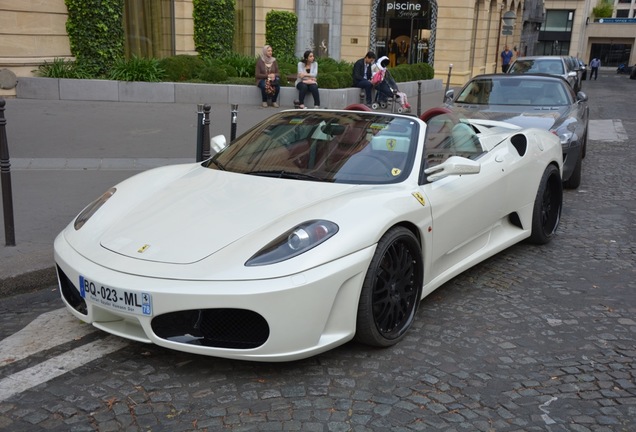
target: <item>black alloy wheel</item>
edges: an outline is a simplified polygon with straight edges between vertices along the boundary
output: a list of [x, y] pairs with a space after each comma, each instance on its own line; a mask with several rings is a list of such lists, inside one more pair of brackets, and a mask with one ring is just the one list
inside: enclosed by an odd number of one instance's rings
[[554, 235], [559, 224], [563, 199], [563, 187], [559, 171], [557, 167], [551, 164], [546, 168], [540, 181], [536, 196], [533, 210], [532, 229], [531, 235], [529, 241], [536, 244], [544, 244], [549, 242]]
[[356, 335], [356, 340], [372, 346], [385, 347], [393, 345], [402, 339], [413, 322], [420, 300], [423, 281], [423, 261], [419, 241], [412, 232], [403, 227], [394, 227], [381, 238], [364, 280], [358, 308]]

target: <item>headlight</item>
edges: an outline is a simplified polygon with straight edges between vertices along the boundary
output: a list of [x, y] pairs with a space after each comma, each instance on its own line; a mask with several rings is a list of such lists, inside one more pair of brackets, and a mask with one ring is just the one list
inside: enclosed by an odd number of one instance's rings
[[325, 241], [338, 232], [338, 226], [333, 222], [322, 220], [312, 220], [299, 225], [293, 228], [280, 236], [267, 245], [248, 260], [245, 265], [250, 266], [268, 265], [286, 260], [299, 255], [311, 249]]
[[74, 229], [79, 230], [102, 205], [116, 192], [116, 188], [111, 188], [97, 199], [90, 204], [79, 214], [75, 220], [74, 225]]

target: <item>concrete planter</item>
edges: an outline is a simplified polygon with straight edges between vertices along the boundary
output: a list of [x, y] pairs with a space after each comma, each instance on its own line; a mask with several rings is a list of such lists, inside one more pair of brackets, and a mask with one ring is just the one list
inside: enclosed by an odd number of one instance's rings
[[[260, 91], [256, 86], [240, 85], [162, 82], [158, 83], [112, 81], [108, 80], [83, 80], [28, 77], [19, 77], [15, 97], [25, 99], [106, 101], [199, 104], [197, 103], [222, 104], [260, 105]], [[344, 108], [348, 105], [360, 102], [360, 89], [352, 88], [339, 89], [320, 89], [321, 106], [336, 109]], [[399, 83], [400, 90], [407, 94], [410, 99], [411, 105], [415, 106], [418, 90], [418, 83], [420, 83], [422, 98], [428, 94], [442, 91], [442, 81], [437, 79]], [[298, 91], [293, 87], [281, 87], [279, 102], [281, 106], [292, 106], [294, 101], [298, 96]], [[313, 106], [312, 96], [308, 94], [305, 105]]]

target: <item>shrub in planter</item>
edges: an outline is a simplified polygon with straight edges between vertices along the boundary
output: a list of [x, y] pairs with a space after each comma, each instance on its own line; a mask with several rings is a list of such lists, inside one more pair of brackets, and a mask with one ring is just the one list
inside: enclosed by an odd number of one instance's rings
[[319, 72], [317, 80], [317, 83], [320, 88], [329, 89], [335, 89], [339, 88], [339, 81], [334, 75], [330, 74], [323, 74]]
[[[345, 72], [337, 71], [329, 74], [333, 76], [338, 80], [338, 88], [344, 88], [351, 87], [353, 83], [352, 80], [352, 74], [350, 73]], [[321, 73], [322, 75], [322, 72], [320, 72], [319, 77]]]
[[53, 62], [46, 62], [38, 67], [36, 74], [37, 76], [53, 78], [87, 79], [93, 78], [92, 72], [82, 67], [75, 62], [66, 60], [62, 58], [54, 58]]
[[159, 61], [159, 66], [165, 71], [164, 78], [168, 81], [174, 82], [187, 81], [191, 80], [196, 77], [199, 71], [206, 65], [200, 57], [191, 55], [178, 55], [175, 56], [164, 58]]
[[156, 82], [161, 81], [164, 75], [164, 71], [159, 65], [159, 60], [152, 58], [142, 58], [134, 56], [128, 60], [124, 59], [117, 59], [108, 74], [108, 78], [112, 80], [127, 81]]
[[197, 77], [202, 80], [207, 82], [216, 83], [222, 82], [227, 80], [228, 78], [227, 72], [222, 68], [211, 65], [204, 67], [199, 73]]

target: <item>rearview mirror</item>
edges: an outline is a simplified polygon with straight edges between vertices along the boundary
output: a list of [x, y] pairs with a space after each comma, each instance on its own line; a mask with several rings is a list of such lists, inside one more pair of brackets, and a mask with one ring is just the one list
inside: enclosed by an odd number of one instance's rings
[[424, 172], [427, 176], [427, 181], [432, 182], [440, 180], [451, 175], [459, 175], [478, 174], [480, 171], [480, 165], [478, 162], [459, 156], [450, 156], [445, 162], [425, 170]]

